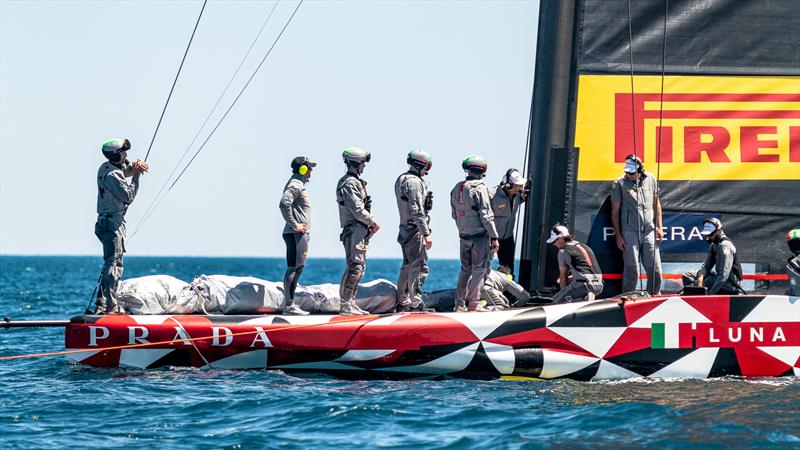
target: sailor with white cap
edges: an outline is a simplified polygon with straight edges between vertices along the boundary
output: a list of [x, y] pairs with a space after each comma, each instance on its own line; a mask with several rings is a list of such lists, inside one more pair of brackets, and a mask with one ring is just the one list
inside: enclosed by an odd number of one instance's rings
[[500, 184], [489, 189], [489, 193], [496, 226], [499, 237], [499, 249], [497, 254], [500, 266], [506, 266], [510, 274], [514, 275], [514, 263], [515, 249], [514, 232], [517, 213], [521, 204], [526, 201], [529, 191], [529, 182], [518, 170], [511, 168], [504, 175]]
[[588, 245], [580, 243], [571, 235], [567, 227], [563, 225], [555, 225], [551, 230], [547, 243], [553, 244], [558, 250], [559, 278], [560, 289], [553, 299], [553, 303], [561, 303], [588, 300], [592, 300], [603, 291], [604, 285], [601, 270], [593, 251]]
[[736, 248], [731, 240], [725, 235], [721, 221], [713, 217], [705, 218], [701, 235], [711, 244], [706, 257], [696, 275], [696, 285], [700, 287], [708, 287], [708, 294], [723, 294], [734, 295], [740, 292], [740, 282], [742, 278], [742, 269], [738, 257]]
[[634, 290], [639, 279], [639, 262], [643, 265], [647, 274], [647, 291], [653, 295], [659, 294], [661, 287], [661, 266], [660, 253], [657, 242], [664, 238], [661, 207], [656, 179], [652, 174], [645, 171], [641, 160], [636, 155], [630, 155], [625, 160], [624, 175], [613, 182], [611, 190], [611, 203], [612, 207], [611, 218], [616, 237], [616, 245], [623, 253], [624, 266], [623, 270], [622, 291], [626, 292]]

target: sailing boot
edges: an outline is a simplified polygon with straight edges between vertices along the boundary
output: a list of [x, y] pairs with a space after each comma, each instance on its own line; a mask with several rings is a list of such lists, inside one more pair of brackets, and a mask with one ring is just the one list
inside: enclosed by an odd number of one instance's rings
[[467, 309], [468, 312], [488, 312], [491, 310], [484, 308], [484, 307], [480, 302], [476, 302], [474, 303], [470, 303], [469, 307]]
[[363, 310], [356, 305], [355, 301], [351, 301], [347, 302], [342, 302], [340, 309], [339, 315], [347, 316], [354, 315], [367, 315], [370, 313]]
[[302, 316], [309, 315], [310, 313], [300, 308], [300, 307], [293, 303], [293, 304], [283, 307], [282, 312], [283, 315], [295, 315]]
[[414, 309], [410, 300], [407, 299], [397, 304], [395, 311], [396, 312], [410, 312], [414, 310]]

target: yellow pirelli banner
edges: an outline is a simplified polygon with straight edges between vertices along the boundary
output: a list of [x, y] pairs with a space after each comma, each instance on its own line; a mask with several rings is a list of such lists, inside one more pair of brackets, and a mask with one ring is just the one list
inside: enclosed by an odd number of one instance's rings
[[580, 149], [578, 181], [610, 180], [620, 176], [626, 155], [636, 152], [642, 159], [648, 171], [655, 172], [658, 167], [661, 180], [800, 180], [800, 77], [676, 76], [665, 76], [662, 97], [661, 76], [635, 76], [631, 90], [631, 78], [626, 75], [580, 75], [579, 83], [575, 145]]

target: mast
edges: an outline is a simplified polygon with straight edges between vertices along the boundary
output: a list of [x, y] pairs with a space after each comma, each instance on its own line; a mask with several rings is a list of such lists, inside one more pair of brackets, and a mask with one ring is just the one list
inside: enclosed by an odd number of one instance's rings
[[529, 290], [540, 289], [555, 279], [555, 254], [545, 242], [551, 227], [555, 222], [565, 223], [571, 227], [571, 212], [566, 205], [573, 203], [570, 197], [574, 190], [574, 183], [564, 183], [570, 159], [575, 160], [572, 143], [576, 84], [577, 80], [574, 52], [576, 13], [580, 6], [580, 0], [542, 0], [540, 6], [535, 71], [529, 135], [528, 161], [529, 175], [532, 181], [531, 192], [525, 212], [519, 279], [522, 285]]

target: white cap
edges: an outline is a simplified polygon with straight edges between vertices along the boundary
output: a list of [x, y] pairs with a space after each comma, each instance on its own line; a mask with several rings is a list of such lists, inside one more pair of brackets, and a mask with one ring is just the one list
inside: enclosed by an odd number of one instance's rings
[[635, 160], [631, 159], [627, 159], [625, 163], [624, 170], [624, 172], [629, 173], [634, 173], [638, 170], [638, 165]]
[[717, 232], [717, 227], [714, 223], [710, 222], [707, 221], [706, 223], [705, 221], [702, 231], [699, 233], [703, 236], [707, 236], [713, 234], [716, 230]]
[[522, 177], [521, 173], [517, 170], [512, 170], [509, 174], [507, 179], [509, 184], [520, 186], [524, 186], [528, 181], [526, 178]]
[[548, 243], [552, 243], [558, 239], [558, 238], [565, 237], [569, 236], [569, 231], [566, 226], [560, 225], [554, 227], [551, 231], [550, 237], [545, 241]]

